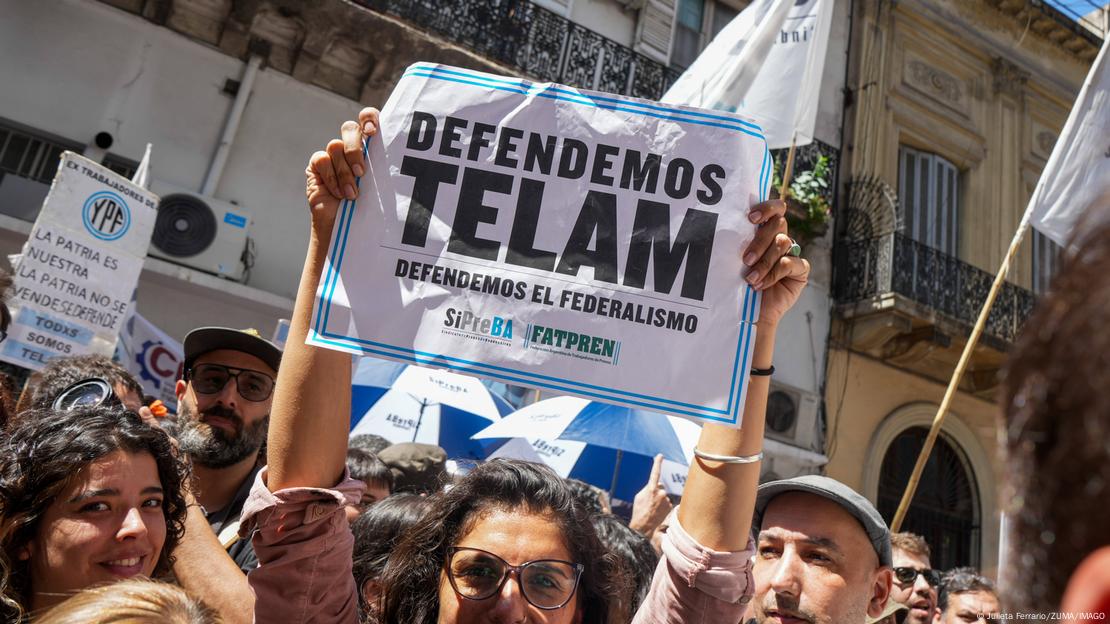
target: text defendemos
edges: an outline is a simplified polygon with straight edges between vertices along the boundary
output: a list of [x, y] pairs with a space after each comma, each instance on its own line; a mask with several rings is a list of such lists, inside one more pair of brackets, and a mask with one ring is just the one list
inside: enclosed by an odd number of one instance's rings
[[348, 351], [438, 366], [502, 381], [702, 419], [736, 424], [742, 404], [759, 298], [743, 281], [740, 253], [755, 233], [746, 211], [766, 195], [771, 163], [759, 129], [739, 116], [672, 106], [428, 64], [410, 66], [383, 110], [380, 135], [367, 143], [370, 173], [360, 181], [360, 199], [342, 206], [315, 308], [310, 343]]

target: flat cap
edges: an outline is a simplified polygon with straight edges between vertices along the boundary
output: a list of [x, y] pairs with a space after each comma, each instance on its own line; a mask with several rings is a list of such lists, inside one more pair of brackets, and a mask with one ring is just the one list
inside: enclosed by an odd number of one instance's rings
[[872, 545], [882, 566], [892, 566], [892, 551], [889, 528], [875, 507], [864, 497], [846, 485], [834, 479], [819, 475], [807, 475], [798, 477], [765, 483], [758, 488], [752, 527], [758, 531], [762, 525], [763, 516], [769, 503], [778, 495], [789, 492], [804, 492], [820, 496], [838, 504], [858, 520]]

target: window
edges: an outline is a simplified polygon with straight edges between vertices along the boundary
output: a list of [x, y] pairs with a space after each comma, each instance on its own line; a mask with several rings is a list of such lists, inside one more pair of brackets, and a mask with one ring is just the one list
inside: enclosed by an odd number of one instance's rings
[[717, 2], [713, 2], [713, 8], [710, 38], [715, 37], [738, 15], [738, 11], [730, 6]]
[[692, 64], [703, 49], [739, 12], [735, 9], [718, 1], [708, 0], [678, 0], [674, 24], [674, 37], [671, 58], [671, 66], [685, 68]]
[[899, 200], [902, 209], [903, 231], [909, 237], [925, 245], [955, 257], [958, 253], [959, 189], [959, 172], [952, 163], [937, 155], [902, 146], [899, 153]]
[[51, 183], [56, 172], [61, 153], [66, 150], [79, 152], [83, 149], [80, 144], [69, 143], [12, 125], [0, 121], [0, 171], [47, 184]]
[[704, 0], [679, 0], [676, 13], [674, 39], [671, 61], [673, 66], [688, 67], [697, 57], [701, 49], [701, 35], [704, 16]]
[[[34, 222], [55, 176], [62, 152], [67, 150], [77, 153], [83, 152], [85, 145], [16, 123], [0, 119], [0, 214]], [[114, 154], [107, 154], [102, 161], [107, 168], [129, 178], [135, 173], [138, 163]]]
[[1050, 238], [1033, 229], [1032, 245], [1033, 249], [1032, 260], [1032, 282], [1033, 292], [1039, 295], [1047, 292], [1050, 286], [1051, 280], [1057, 269], [1061, 248]]

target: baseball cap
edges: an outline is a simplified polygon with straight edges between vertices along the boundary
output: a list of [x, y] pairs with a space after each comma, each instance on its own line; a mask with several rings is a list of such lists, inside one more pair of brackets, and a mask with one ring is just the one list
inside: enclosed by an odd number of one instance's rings
[[877, 617], [872, 618], [870, 617], [867, 618], [867, 624], [876, 624], [893, 615], [899, 614], [897, 619], [897, 620], [901, 620], [902, 617], [900, 613], [904, 611], [909, 611], [909, 607], [904, 604], [897, 601], [892, 598], [888, 597], [887, 604], [882, 613]]
[[780, 494], [793, 491], [804, 492], [820, 496], [838, 504], [858, 520], [868, 537], [878, 557], [880, 564], [884, 566], [892, 566], [892, 550], [889, 529], [879, 513], [867, 499], [846, 485], [834, 479], [819, 475], [807, 475], [798, 477], [765, 483], [758, 488], [752, 527], [758, 531], [762, 524], [764, 512], [771, 501]]
[[440, 490], [447, 480], [446, 464], [447, 458], [446, 452], [441, 447], [427, 444], [406, 442], [391, 445], [380, 452], [378, 456], [390, 469], [394, 477], [394, 492], [434, 492]]
[[278, 370], [283, 353], [277, 346], [261, 337], [258, 331], [252, 328], [242, 330], [222, 327], [203, 327], [192, 330], [186, 335], [183, 345], [185, 359], [184, 364], [185, 371], [190, 369], [195, 359], [206, 353], [217, 350], [228, 350], [239, 351], [259, 358], [274, 370]]

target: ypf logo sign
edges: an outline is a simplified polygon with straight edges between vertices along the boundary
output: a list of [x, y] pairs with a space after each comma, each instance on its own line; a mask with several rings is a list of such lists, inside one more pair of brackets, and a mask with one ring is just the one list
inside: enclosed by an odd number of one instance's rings
[[109, 191], [100, 191], [90, 196], [84, 204], [82, 212], [83, 222], [88, 232], [98, 239], [112, 241], [120, 238], [128, 231], [131, 219], [129, 209], [125, 201], [116, 193]]

